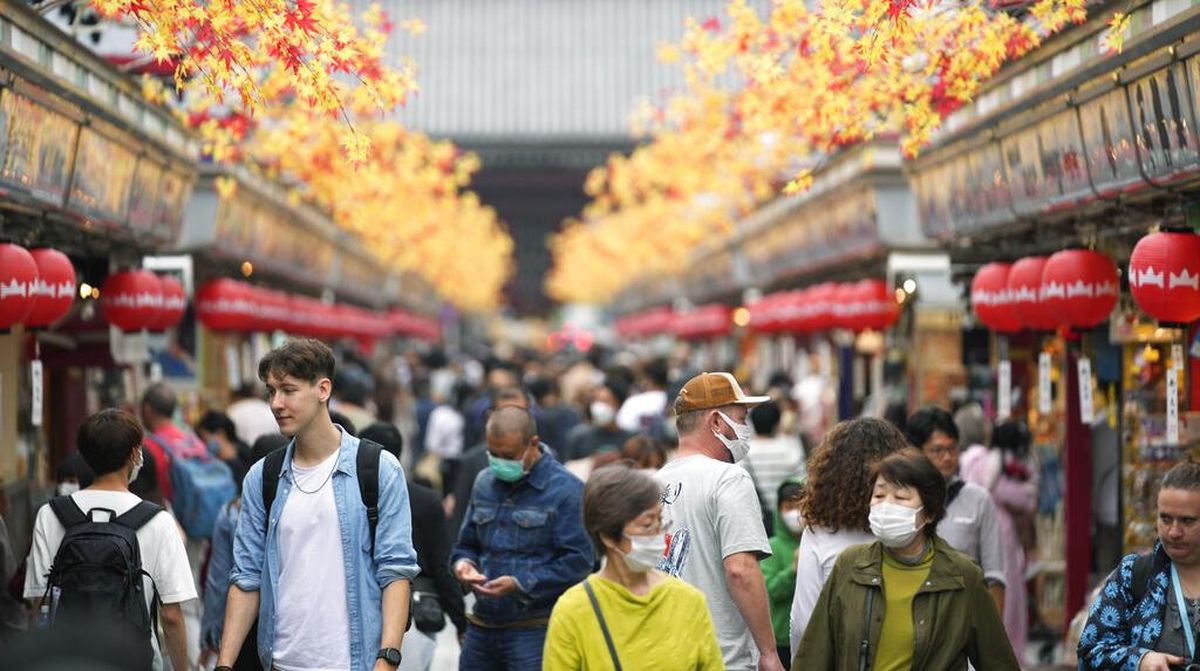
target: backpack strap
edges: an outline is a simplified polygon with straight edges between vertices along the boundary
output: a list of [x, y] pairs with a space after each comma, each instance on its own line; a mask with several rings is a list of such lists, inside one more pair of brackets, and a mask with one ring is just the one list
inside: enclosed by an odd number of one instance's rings
[[264, 534], [269, 523], [271, 508], [277, 492], [280, 474], [286, 454], [286, 446], [276, 449], [263, 458], [262, 481], [262, 497], [264, 508]]
[[78, 524], [89, 521], [89, 517], [80, 509], [78, 505], [70, 495], [54, 497], [49, 503], [52, 510], [64, 528], [68, 529]]
[[948, 509], [949, 506], [957, 497], [966, 486], [966, 481], [959, 479], [954, 482], [947, 487], [947, 493], [946, 506]]
[[1131, 594], [1134, 604], [1140, 603], [1148, 592], [1150, 580], [1165, 565], [1154, 551], [1136, 557], [1132, 567], [1132, 573]]
[[373, 555], [378, 517], [379, 471], [381, 455], [383, 449], [381, 445], [369, 440], [360, 440], [356, 462], [359, 488], [362, 501], [366, 509], [369, 527], [372, 555]]
[[156, 504], [149, 501], [141, 501], [132, 508], [114, 519], [112, 521], [135, 531], [139, 529], [146, 524], [158, 514], [164, 510], [164, 508]]

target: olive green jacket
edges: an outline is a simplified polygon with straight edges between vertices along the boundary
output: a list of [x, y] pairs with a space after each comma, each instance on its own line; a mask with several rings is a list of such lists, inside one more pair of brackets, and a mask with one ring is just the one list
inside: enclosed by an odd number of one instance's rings
[[[914, 650], [912, 670], [941, 671], [966, 669], [968, 658], [975, 668], [987, 671], [1021, 671], [980, 569], [971, 559], [935, 537], [933, 558], [928, 577], [913, 599]], [[876, 543], [849, 547], [838, 559], [823, 588], [792, 665], [793, 671], [870, 671], [875, 661], [872, 657], [881, 635], [885, 604], [882, 593], [882, 544]], [[870, 636], [866, 642], [863, 635], [870, 598]], [[860, 665], [865, 651], [866, 665]]]

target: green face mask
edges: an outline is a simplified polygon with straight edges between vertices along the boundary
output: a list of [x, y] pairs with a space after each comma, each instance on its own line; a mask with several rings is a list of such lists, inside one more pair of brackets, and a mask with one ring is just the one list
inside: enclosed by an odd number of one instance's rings
[[524, 465], [522, 460], [514, 459], [505, 459], [496, 457], [489, 452], [487, 454], [489, 466], [496, 477], [501, 480], [507, 482], [514, 482], [522, 478], [526, 473]]

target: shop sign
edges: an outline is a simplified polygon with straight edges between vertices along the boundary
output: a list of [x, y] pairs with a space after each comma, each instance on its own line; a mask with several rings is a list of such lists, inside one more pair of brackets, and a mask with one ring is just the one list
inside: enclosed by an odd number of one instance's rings
[[43, 366], [41, 359], [34, 359], [30, 363], [31, 399], [31, 424], [35, 427], [40, 427], [43, 423], [43, 393], [44, 389]]
[[1142, 182], [1134, 136], [1126, 105], [1125, 93], [1122, 88], [1117, 88], [1082, 104], [1079, 111], [1085, 143], [1088, 149], [1087, 167], [1097, 190], [1104, 197], [1112, 196]]
[[1200, 59], [1192, 58], [1187, 65], [1176, 63], [1132, 83], [1127, 87], [1134, 116], [1133, 123], [1141, 164], [1150, 178], [1170, 182], [1179, 173], [1194, 173], [1200, 165], [1200, 154], [1197, 147], [1194, 113], [1188, 95], [1188, 75], [1200, 74]]
[[10, 89], [0, 95], [0, 126], [4, 139], [4, 162], [0, 174], [0, 179], [60, 207], [64, 202], [72, 151], [79, 128], [72, 119]]
[[1001, 421], [1009, 419], [1011, 415], [1012, 385], [1012, 375], [1011, 360], [1005, 359], [999, 362], [997, 374], [998, 379], [997, 402], [997, 420]]
[[153, 232], [156, 224], [154, 217], [158, 202], [158, 191], [164, 172], [164, 166], [143, 156], [138, 161], [135, 171], [129, 200], [128, 219], [131, 228], [138, 232]]
[[[809, 202], [789, 214], [775, 226], [746, 242], [745, 253], [756, 282], [765, 283], [794, 272], [843, 262], [871, 252], [879, 246], [879, 228], [875, 198], [872, 190], [865, 188], [848, 193], [837, 192]], [[731, 267], [726, 267], [726, 275], [731, 271]]]
[[1080, 419], [1083, 424], [1090, 425], [1094, 420], [1094, 401], [1091, 362], [1087, 357], [1079, 357], [1078, 362], [1078, 384], [1080, 400]]
[[1050, 353], [1046, 352], [1039, 353], [1038, 366], [1038, 388], [1039, 392], [1038, 407], [1039, 413], [1044, 416], [1048, 416], [1052, 410], [1052, 357]]
[[132, 184], [137, 161], [135, 154], [124, 145], [102, 134], [96, 126], [81, 129], [70, 199], [70, 205], [85, 213], [115, 223], [124, 223], [127, 219], [130, 188]]
[[161, 239], [171, 242], [178, 240], [182, 226], [184, 205], [191, 193], [191, 180], [184, 175], [174, 170], [168, 169], [162, 173], [157, 194], [157, 205], [153, 219], [155, 232]]

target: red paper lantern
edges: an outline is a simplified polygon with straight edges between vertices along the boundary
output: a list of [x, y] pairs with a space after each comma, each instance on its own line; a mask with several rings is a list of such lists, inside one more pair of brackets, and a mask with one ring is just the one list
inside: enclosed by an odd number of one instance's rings
[[174, 277], [162, 274], [159, 278], [162, 287], [163, 299], [162, 308], [152, 322], [146, 328], [151, 331], [163, 331], [178, 324], [185, 314], [187, 306], [187, 297], [184, 288]]
[[102, 312], [109, 323], [123, 331], [133, 331], [147, 328], [158, 318], [163, 306], [163, 294], [161, 282], [157, 275], [145, 270], [138, 269], [118, 272], [109, 276], [101, 287], [100, 303]]
[[31, 292], [38, 276], [38, 268], [33, 256], [25, 248], [9, 243], [0, 243], [0, 329], [6, 329], [25, 320], [34, 305]]
[[855, 322], [856, 330], [885, 330], [894, 324], [898, 318], [900, 311], [893, 292], [889, 288], [885, 281], [878, 279], [865, 279], [854, 285], [854, 294], [858, 302], [862, 307], [862, 315]]
[[834, 283], [823, 283], [808, 290], [804, 297], [806, 312], [803, 322], [807, 330], [812, 331], [828, 330], [834, 327], [833, 301], [838, 289], [838, 285]]
[[1065, 250], [1056, 253], [1049, 258], [1044, 266], [1040, 293], [1043, 311], [1055, 317], [1059, 325], [1075, 328], [1090, 329], [1105, 321], [1111, 313], [1119, 298], [1120, 284], [1115, 264], [1104, 254], [1089, 250]]
[[1016, 311], [1011, 292], [1008, 287], [1008, 281], [1011, 265], [1006, 263], [989, 263], [979, 269], [972, 281], [970, 292], [971, 302], [980, 321], [989, 329], [1002, 333], [1013, 333], [1021, 330], [1022, 323]]
[[72, 263], [66, 255], [56, 250], [48, 248], [39, 248], [30, 251], [38, 269], [38, 278], [32, 287], [33, 306], [23, 323], [30, 328], [47, 326], [59, 320], [68, 313], [72, 305], [76, 290], [76, 274]]
[[257, 311], [253, 295], [254, 290], [252, 286], [226, 278], [219, 278], [207, 282], [197, 291], [195, 303], [196, 316], [206, 328], [218, 331], [251, 331], [253, 319]]
[[1047, 258], [1037, 256], [1020, 259], [1010, 268], [1007, 283], [1013, 302], [1013, 307], [1024, 328], [1032, 330], [1049, 331], [1058, 327], [1058, 321], [1054, 315], [1044, 310], [1040, 291], [1041, 281]]
[[1134, 248], [1129, 264], [1129, 282], [1132, 295], [1141, 310], [1159, 321], [1172, 324], [1186, 324], [1200, 319], [1200, 235], [1187, 231], [1164, 231], [1143, 237]]

